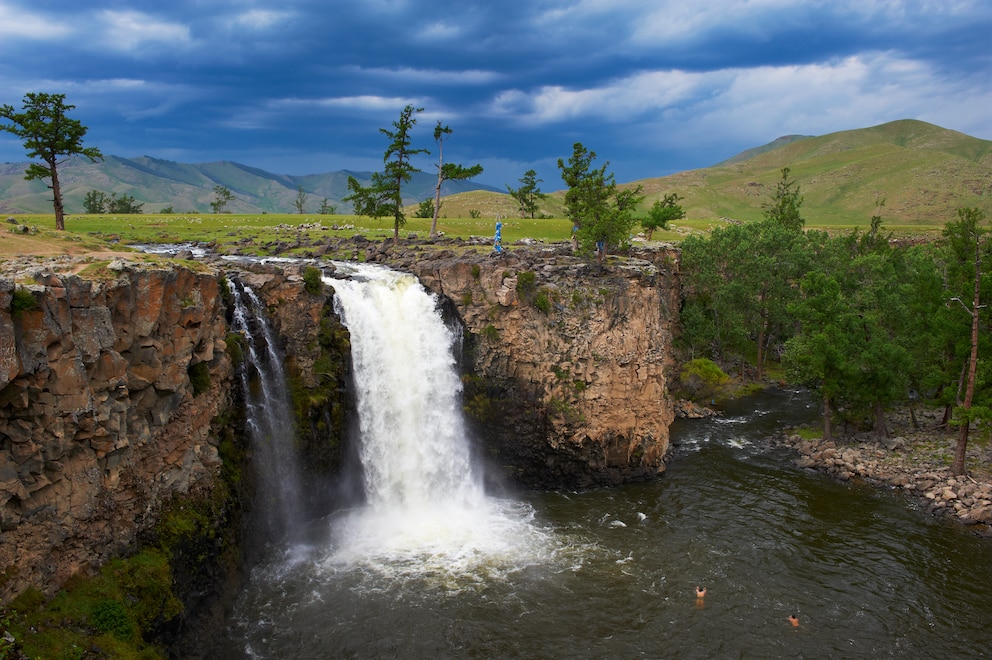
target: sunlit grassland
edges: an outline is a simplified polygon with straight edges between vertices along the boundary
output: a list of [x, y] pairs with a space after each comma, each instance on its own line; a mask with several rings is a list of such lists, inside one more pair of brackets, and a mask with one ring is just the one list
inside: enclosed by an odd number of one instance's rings
[[[221, 214], [134, 214], [130, 215], [76, 215], [67, 217], [64, 239], [78, 241], [88, 238], [123, 244], [196, 242], [216, 244], [221, 247], [235, 245], [248, 237], [256, 243], [285, 240], [305, 235], [310, 238], [349, 238], [359, 234], [373, 240], [391, 238], [394, 232], [392, 218], [372, 218], [349, 215], [258, 214], [246, 215]], [[526, 238], [548, 241], [566, 240], [570, 237], [571, 223], [563, 218], [541, 219], [504, 218], [502, 232], [504, 242], [509, 243]], [[494, 218], [438, 218], [438, 231], [447, 237], [468, 238], [472, 236], [493, 237], [495, 226]], [[413, 235], [423, 239], [429, 235], [432, 218], [408, 218], [400, 230], [400, 238], [406, 238]], [[12, 215], [18, 224], [45, 231], [54, 229], [54, 218], [50, 215]]]
[[[66, 232], [55, 231], [53, 215], [13, 215], [16, 224], [0, 224], [0, 254], [79, 253], [122, 248], [136, 244], [193, 242], [212, 245], [221, 253], [272, 254], [265, 246], [275, 244], [284, 246], [284, 252], [291, 254], [302, 249], [292, 247], [300, 243], [328, 242], [360, 235], [372, 240], [385, 240], [393, 237], [393, 218], [372, 218], [350, 215], [280, 214], [191, 214], [71, 215], [66, 218]], [[531, 218], [503, 217], [502, 238], [507, 247], [523, 239], [552, 242], [567, 240], [571, 237], [571, 222], [564, 218]], [[690, 235], [705, 235], [734, 221], [719, 217], [699, 218], [690, 216], [673, 224], [669, 229], [654, 232], [652, 242], [679, 242]], [[494, 234], [495, 219], [491, 217], [467, 218], [440, 217], [437, 230], [448, 238], [481, 237], [489, 241]], [[915, 224], [883, 227], [897, 238], [938, 237], [943, 226]], [[428, 237], [432, 219], [409, 217], [398, 233], [402, 239]], [[825, 230], [833, 234], [848, 233], [856, 228], [866, 230], [868, 223], [857, 225], [841, 221], [807, 224], [807, 228]], [[28, 226], [29, 234], [15, 233], [16, 226]]]

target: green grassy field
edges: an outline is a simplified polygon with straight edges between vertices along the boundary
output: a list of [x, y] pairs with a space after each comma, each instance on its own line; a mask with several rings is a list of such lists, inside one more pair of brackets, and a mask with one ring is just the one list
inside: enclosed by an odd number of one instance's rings
[[[311, 242], [362, 235], [375, 241], [393, 237], [393, 220], [384, 218], [376, 220], [365, 217], [337, 215], [262, 214], [254, 215], [215, 214], [187, 215], [137, 214], [133, 215], [76, 215], [66, 217], [66, 232], [55, 232], [53, 215], [15, 215], [15, 224], [0, 225], [9, 228], [1, 231], [9, 236], [0, 241], [0, 255], [100, 251], [133, 244], [196, 242], [214, 244], [221, 252], [261, 253], [259, 247], [268, 243], [290, 243], [306, 238]], [[572, 224], [566, 219], [530, 219], [510, 218], [503, 221], [503, 240], [506, 245], [527, 237], [550, 242], [569, 239]], [[438, 230], [448, 237], [468, 238], [472, 236], [492, 237], [496, 222], [491, 218], [439, 218]], [[415, 234], [418, 238], [428, 238], [432, 219], [409, 218], [399, 232], [402, 239]], [[14, 233], [18, 225], [31, 229], [27, 234]]]
[[[66, 232], [55, 232], [53, 215], [15, 215], [15, 224], [7, 224], [0, 255], [101, 251], [134, 244], [195, 242], [215, 244], [220, 252], [264, 253], [260, 246], [270, 243], [292, 243], [305, 238], [311, 242], [362, 235], [375, 241], [393, 237], [393, 220], [344, 215], [260, 214], [254, 215], [214, 214], [137, 214], [132, 215], [74, 215], [66, 217]], [[503, 220], [503, 242], [508, 245], [525, 238], [549, 242], [568, 240], [571, 234], [571, 223], [563, 218], [525, 219], [510, 217]], [[489, 238], [494, 234], [494, 218], [451, 218], [441, 217], [437, 228], [447, 237], [468, 238], [474, 236]], [[653, 242], [678, 242], [693, 234], [705, 234], [728, 223], [720, 219], [687, 218], [674, 224], [669, 230], [654, 232]], [[897, 237], [936, 237], [943, 226], [917, 224], [885, 227]], [[432, 220], [410, 217], [400, 231], [401, 238], [410, 237], [427, 238]], [[838, 222], [806, 226], [810, 229], [823, 229], [835, 233], [846, 233], [855, 228], [854, 224]], [[28, 226], [29, 234], [13, 234], [16, 226]]]

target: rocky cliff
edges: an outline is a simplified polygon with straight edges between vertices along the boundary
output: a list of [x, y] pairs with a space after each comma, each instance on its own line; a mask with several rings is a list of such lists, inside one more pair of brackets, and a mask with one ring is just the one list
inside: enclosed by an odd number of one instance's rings
[[[79, 273], [80, 263], [25, 263], [0, 280], [0, 601], [30, 585], [51, 591], [73, 574], [127, 552], [174, 495], [210, 493], [221, 473], [219, 422], [236, 398], [224, 295], [227, 280], [217, 268], [181, 261], [158, 266], [120, 260], [92, 264]], [[416, 275], [439, 296], [449, 316], [464, 327], [465, 404], [487, 462], [513, 483], [537, 487], [585, 486], [651, 477], [663, 471], [673, 406], [665, 392], [678, 290], [676, 258], [666, 251], [645, 253], [600, 270], [557, 247], [518, 249], [499, 258], [377, 243], [365, 255]], [[238, 277], [265, 300], [282, 342], [297, 413], [298, 438], [314, 483], [341, 466], [348, 423], [349, 334], [333, 313], [333, 290], [310, 278], [304, 265], [236, 267]]]
[[51, 591], [76, 572], [124, 553], [174, 494], [211, 487], [221, 466], [210, 422], [229, 405], [231, 362], [224, 351], [227, 328], [219, 281], [215, 274], [178, 266], [156, 267], [116, 261], [91, 264], [82, 276], [71, 273], [81, 265], [62, 261], [25, 267], [0, 283], [0, 596], [7, 597], [30, 585]]
[[368, 257], [417, 274], [425, 285], [446, 299], [467, 330], [466, 409], [477, 422], [490, 461], [510, 480], [532, 487], [572, 487], [615, 483], [654, 476], [663, 471], [674, 407], [666, 391], [679, 296], [676, 253], [668, 250], [645, 251], [601, 269], [572, 255], [567, 246], [516, 248], [497, 257], [397, 249], [373, 250]]

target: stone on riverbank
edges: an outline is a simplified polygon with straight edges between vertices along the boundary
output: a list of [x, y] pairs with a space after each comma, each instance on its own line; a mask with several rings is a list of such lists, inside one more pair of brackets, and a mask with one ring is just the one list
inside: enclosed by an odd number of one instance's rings
[[880, 486], [896, 488], [916, 497], [934, 514], [953, 516], [962, 523], [974, 527], [976, 532], [984, 536], [992, 536], [992, 471], [988, 470], [991, 448], [971, 447], [968, 454], [971, 458], [980, 453], [976, 468], [967, 476], [951, 475], [949, 458], [953, 453], [956, 435], [912, 433], [907, 437], [899, 436], [877, 440], [860, 436], [848, 444], [818, 439], [805, 439], [797, 435], [783, 435], [778, 442], [795, 450], [799, 455], [795, 462], [798, 467], [824, 472], [842, 481], [858, 479]]

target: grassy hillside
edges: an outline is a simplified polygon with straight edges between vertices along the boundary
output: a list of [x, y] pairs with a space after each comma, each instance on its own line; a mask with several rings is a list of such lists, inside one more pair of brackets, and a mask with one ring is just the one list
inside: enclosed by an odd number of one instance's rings
[[805, 200], [802, 211], [809, 226], [867, 226], [878, 199], [886, 201], [880, 212], [886, 225], [940, 225], [956, 217], [957, 207], [974, 206], [988, 210], [992, 201], [992, 141], [983, 140], [918, 121], [904, 120], [873, 127], [790, 141], [740, 161], [733, 159], [728, 164], [642, 181], [649, 202], [672, 190], [684, 196], [689, 218], [700, 220], [722, 218], [748, 221], [762, 218], [762, 204], [769, 199], [784, 167], [790, 167], [792, 177], [798, 181]]
[[[677, 225], [704, 229], [730, 221], [751, 221], [763, 218], [763, 204], [769, 201], [785, 167], [790, 167], [790, 177], [798, 181], [804, 200], [802, 211], [808, 227], [847, 229], [867, 226], [876, 210], [876, 201], [885, 200], [880, 212], [886, 226], [903, 232], [928, 231], [956, 218], [956, 208], [967, 206], [979, 207], [992, 217], [992, 141], [978, 139], [919, 121], [903, 120], [865, 129], [840, 132], [818, 137], [788, 136], [744, 152], [713, 167], [682, 172], [665, 177], [645, 179], [622, 185], [642, 185], [645, 195], [644, 210], [669, 191], [683, 195], [688, 218]], [[506, 194], [475, 192], [446, 198], [443, 212], [455, 217], [467, 217], [469, 209], [481, 209], [483, 217], [493, 217], [492, 208], [514, 216], [514, 201]], [[542, 213], [562, 216], [562, 191], [556, 191], [541, 206]]]

